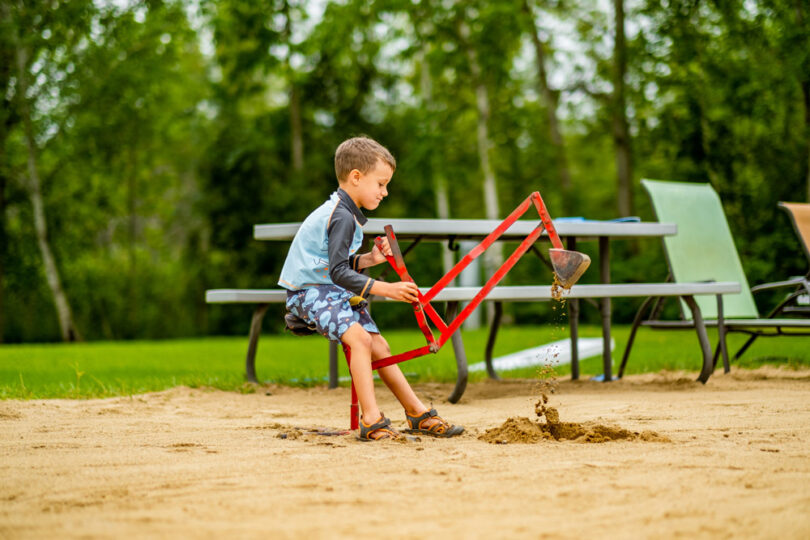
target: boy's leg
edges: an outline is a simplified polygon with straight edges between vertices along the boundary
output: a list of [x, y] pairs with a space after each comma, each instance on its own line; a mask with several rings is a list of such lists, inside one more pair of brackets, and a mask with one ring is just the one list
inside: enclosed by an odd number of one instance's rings
[[[417, 416], [429, 410], [418, 398], [397, 364], [378, 369], [380, 377], [386, 385], [400, 402], [408, 415]], [[379, 334], [370, 334], [372, 342], [372, 359], [375, 360], [385, 358], [391, 355], [390, 347], [385, 339]]]
[[373, 377], [371, 368], [372, 354], [372, 335], [359, 324], [352, 324], [341, 337], [342, 341], [351, 348], [351, 358], [350, 371], [362, 412], [363, 422], [368, 425], [377, 422], [382, 416], [377, 404], [374, 392]]
[[[400, 402], [405, 410], [409, 426], [412, 432], [424, 433], [442, 437], [451, 437], [461, 434], [465, 429], [461, 426], [453, 426], [437, 415], [435, 410], [427, 408], [416, 395], [398, 365], [394, 364], [378, 370], [380, 377]], [[385, 358], [391, 355], [390, 347], [385, 339], [379, 334], [370, 334], [372, 342], [371, 351], [373, 360]]]

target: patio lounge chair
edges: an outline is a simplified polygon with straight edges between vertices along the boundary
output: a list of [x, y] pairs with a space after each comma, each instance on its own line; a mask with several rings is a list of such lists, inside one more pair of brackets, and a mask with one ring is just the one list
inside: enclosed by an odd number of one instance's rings
[[[795, 203], [781, 202], [777, 205], [788, 213], [808, 263], [807, 271], [804, 276], [791, 279], [789, 283], [796, 285], [796, 290], [784, 300], [782, 305], [776, 307], [786, 313], [798, 313], [804, 315], [810, 315], [810, 278], [810, 203]], [[752, 292], [759, 288], [753, 287]]]
[[[784, 314], [810, 316], [810, 204], [802, 203], [791, 203], [781, 202], [777, 205], [786, 211], [790, 217], [799, 241], [808, 260], [808, 266], [807, 273], [801, 277], [795, 277], [785, 281], [758, 285], [750, 288], [752, 293], [779, 288], [794, 287], [777, 306], [766, 317], [773, 318]], [[753, 333], [736, 354], [735, 359], [742, 355], [759, 335]]]
[[[678, 225], [678, 234], [664, 238], [664, 245], [670, 271], [670, 279], [677, 283], [705, 281], [739, 281], [742, 290], [739, 294], [717, 295], [716, 300], [709, 297], [695, 297], [707, 325], [718, 327], [718, 343], [713, 360], [715, 366], [722, 353], [725, 373], [730, 370], [725, 336], [730, 332], [748, 333], [752, 338], [735, 354], [735, 360], [742, 355], [753, 340], [761, 336], [796, 335], [810, 335], [810, 318], [776, 318], [787, 312], [789, 307], [794, 307], [797, 287], [801, 287], [801, 281], [805, 277], [749, 288], [719, 197], [710, 184], [646, 180], [641, 181], [651, 198], [656, 215], [660, 221], [673, 222]], [[664, 297], [651, 297], [646, 299], [636, 314], [618, 374], [623, 375], [638, 327], [643, 326], [659, 329], [675, 329], [694, 328], [691, 312], [681, 301], [682, 321], [659, 320]], [[793, 293], [766, 317], [760, 316], [751, 293], [780, 287], [793, 287]], [[644, 313], [651, 304], [649, 315], [645, 318]]]

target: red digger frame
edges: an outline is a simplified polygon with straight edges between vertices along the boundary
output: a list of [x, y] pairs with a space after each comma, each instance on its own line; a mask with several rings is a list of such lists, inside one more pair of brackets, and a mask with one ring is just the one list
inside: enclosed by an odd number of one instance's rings
[[[426, 338], [427, 345], [408, 351], [377, 360], [372, 362], [372, 371], [425, 355], [429, 353], [437, 353], [476, 308], [530, 248], [545, 229], [555, 249], [563, 249], [562, 243], [555, 229], [539, 192], [533, 192], [491, 233], [466, 255], [432, 287], [424, 294], [418, 292], [418, 301], [413, 303], [414, 312], [418, 326]], [[469, 304], [447, 324], [429, 302], [474, 260], [482, 254], [516, 221], [533, 205], [537, 209], [541, 222], [523, 241], [482, 287]], [[414, 281], [409, 274], [403, 259], [392, 227], [388, 225], [385, 229], [393, 255], [387, 255], [386, 259], [402, 281]], [[359, 428], [359, 407], [356, 391], [352, 380], [351, 389], [350, 426], [353, 431]], [[344, 343], [343, 348], [347, 364], [351, 365], [351, 350]], [[432, 321], [439, 333], [437, 339], [428, 325], [428, 319]], [[375, 240], [376, 246], [381, 247], [382, 238], [378, 236]]]

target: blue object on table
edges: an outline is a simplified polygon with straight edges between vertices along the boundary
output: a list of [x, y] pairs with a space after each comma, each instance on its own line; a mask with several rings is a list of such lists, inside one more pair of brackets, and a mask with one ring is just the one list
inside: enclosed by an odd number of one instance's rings
[[638, 216], [627, 216], [623, 217], [615, 218], [608, 221], [619, 222], [640, 222], [641, 218]]
[[558, 223], [569, 222], [598, 222], [602, 221], [617, 222], [623, 223], [628, 222], [636, 223], [641, 221], [641, 218], [637, 216], [628, 216], [610, 219], [611, 220], [590, 220], [580, 216], [576, 216], [572, 217], [562, 217], [554, 219], [554, 222]]
[[556, 218], [552, 221], [557, 222], [580, 222], [585, 221], [584, 217], [578, 216], [580, 217], [564, 217]]

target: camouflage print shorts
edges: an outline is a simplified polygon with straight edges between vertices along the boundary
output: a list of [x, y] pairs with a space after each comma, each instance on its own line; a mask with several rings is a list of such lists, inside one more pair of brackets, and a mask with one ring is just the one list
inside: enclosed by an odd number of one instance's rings
[[314, 322], [318, 332], [332, 341], [340, 341], [342, 336], [354, 322], [358, 322], [367, 332], [379, 334], [379, 330], [370, 315], [365, 305], [351, 307], [349, 300], [356, 295], [336, 285], [320, 285], [297, 291], [288, 291], [286, 304], [288, 311], [308, 322]]

